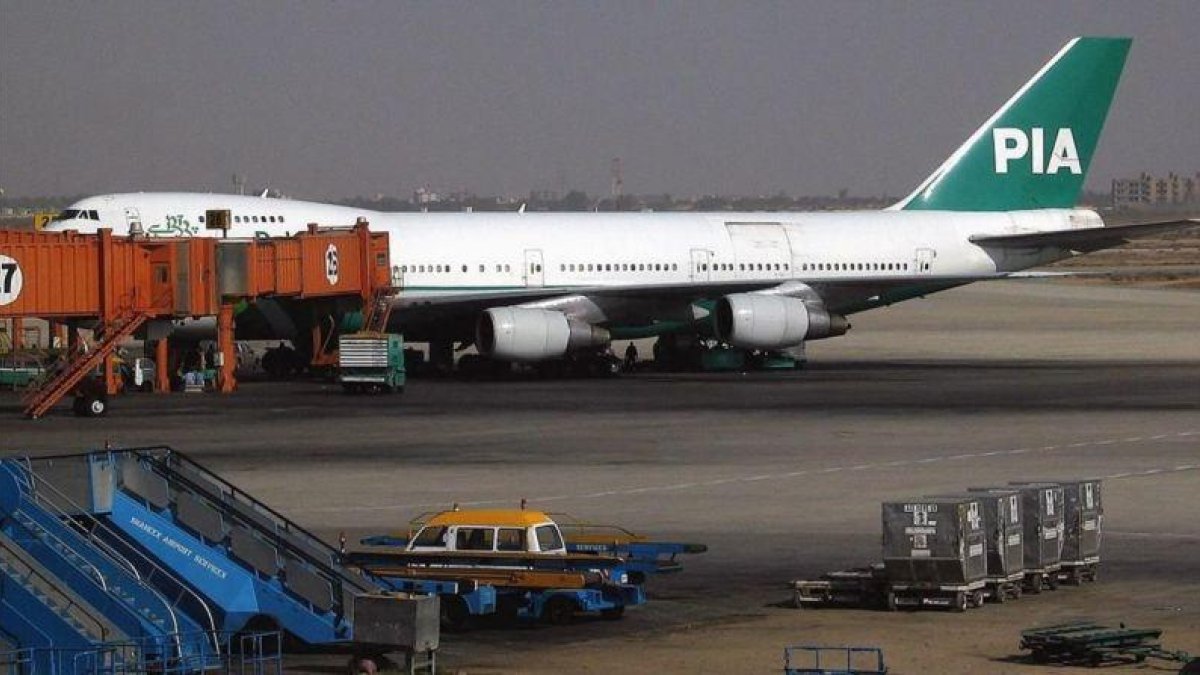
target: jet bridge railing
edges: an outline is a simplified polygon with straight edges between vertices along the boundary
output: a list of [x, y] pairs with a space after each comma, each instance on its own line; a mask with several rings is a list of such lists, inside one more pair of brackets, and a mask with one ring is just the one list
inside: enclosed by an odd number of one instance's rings
[[[161, 600], [171, 619], [175, 636], [180, 635], [179, 619], [174, 608], [191, 608], [196, 611], [185, 612], [211, 637], [204, 642], [211, 643], [216, 655], [220, 655], [221, 645], [215, 636], [218, 630], [216, 618], [209, 604], [175, 575], [135, 547], [125, 546], [128, 556], [117, 550], [109, 541], [123, 541], [115, 528], [95, 516], [90, 509], [80, 504], [34, 470], [34, 463], [28, 458], [21, 458], [28, 482], [30, 498], [39, 506], [59, 518], [115, 564], [126, 571], [143, 585], [145, 589]], [[83, 459], [86, 471], [86, 455], [45, 457], [37, 459], [39, 463]], [[172, 598], [168, 598], [159, 590], [165, 586], [178, 590]], [[136, 564], [129, 556], [137, 558]], [[167, 584], [155, 584], [164, 580]]]

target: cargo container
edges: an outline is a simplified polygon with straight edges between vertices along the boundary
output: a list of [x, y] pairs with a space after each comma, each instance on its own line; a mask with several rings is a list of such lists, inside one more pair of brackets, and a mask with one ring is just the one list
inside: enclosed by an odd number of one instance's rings
[[1020, 490], [1024, 509], [1024, 558], [1026, 591], [1039, 594], [1044, 586], [1052, 590], [1058, 587], [1058, 573], [1061, 567], [1064, 533], [1064, 492], [1060, 483], [1042, 482], [1025, 482], [1017, 481], [1009, 484], [1015, 489]]
[[358, 333], [341, 336], [339, 343], [339, 379], [346, 391], [352, 393], [365, 392], [385, 393], [403, 392], [406, 381], [403, 338], [396, 334]]
[[941, 495], [942, 497], [975, 498], [980, 500], [985, 534], [987, 596], [995, 602], [1004, 602], [1010, 598], [1015, 599], [1021, 596], [1024, 574], [1022, 504], [1020, 491], [1011, 488], [975, 489], [964, 495]]
[[887, 599], [888, 608], [904, 606], [943, 606], [962, 611], [968, 607], [981, 605], [985, 597], [986, 551], [981, 497], [936, 497], [884, 503], [882, 509], [884, 567], [890, 587]]
[[1083, 581], [1095, 581], [1097, 577], [1102, 539], [1103, 508], [1101, 495], [1102, 481], [1098, 479], [1084, 480], [1060, 481], [1064, 491], [1064, 532], [1060, 579], [1076, 585]]

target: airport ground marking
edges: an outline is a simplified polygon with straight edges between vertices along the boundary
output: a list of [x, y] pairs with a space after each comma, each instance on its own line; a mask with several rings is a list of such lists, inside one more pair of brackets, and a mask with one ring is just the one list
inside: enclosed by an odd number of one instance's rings
[[[712, 487], [736, 483], [758, 482], [770, 479], [784, 479], [816, 474], [830, 474], [845, 471], [856, 471], [928, 464], [944, 460], [961, 460], [1006, 455], [1014, 455], [1091, 447], [1102, 447], [1148, 441], [1182, 438], [1200, 435], [1200, 430], [1188, 430], [1147, 437], [1132, 437], [1117, 439], [1104, 439], [1066, 444], [1048, 445], [1037, 448], [1027, 447], [915, 459], [813, 469], [801, 469], [783, 473], [725, 477], [695, 482], [620, 488], [571, 495], [563, 494], [527, 498], [529, 503], [539, 503], [594, 499]], [[440, 503], [427, 502], [416, 504], [399, 504], [346, 507], [324, 507], [295, 509], [300, 512], [365, 512], [406, 510], [444, 506]], [[1200, 470], [1200, 463], [1112, 474], [1102, 479], [1118, 479], [1153, 476], [1161, 474]], [[463, 506], [487, 506], [510, 503], [510, 498], [458, 502]]]

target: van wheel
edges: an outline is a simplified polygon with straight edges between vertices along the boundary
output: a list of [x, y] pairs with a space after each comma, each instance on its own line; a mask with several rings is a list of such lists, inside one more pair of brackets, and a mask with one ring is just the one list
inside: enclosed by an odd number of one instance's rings
[[625, 610], [625, 606], [619, 606], [613, 608], [602, 610], [600, 614], [603, 619], [613, 621], [618, 620], [622, 618]]
[[449, 632], [463, 632], [470, 626], [471, 615], [465, 600], [457, 596], [442, 595], [440, 599], [440, 617], [441, 627]]
[[568, 624], [573, 620], [576, 608], [573, 601], [565, 597], [558, 596], [550, 599], [543, 608], [541, 616], [542, 621], [551, 625], [559, 626]]

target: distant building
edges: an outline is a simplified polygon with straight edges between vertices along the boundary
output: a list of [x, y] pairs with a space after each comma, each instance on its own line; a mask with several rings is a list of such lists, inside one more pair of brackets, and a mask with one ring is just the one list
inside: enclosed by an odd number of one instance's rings
[[1145, 207], [1192, 204], [1200, 203], [1200, 171], [1191, 176], [1182, 176], [1171, 172], [1164, 177], [1143, 173], [1136, 178], [1114, 179], [1112, 183], [1112, 204], [1114, 208], [1129, 207]]

